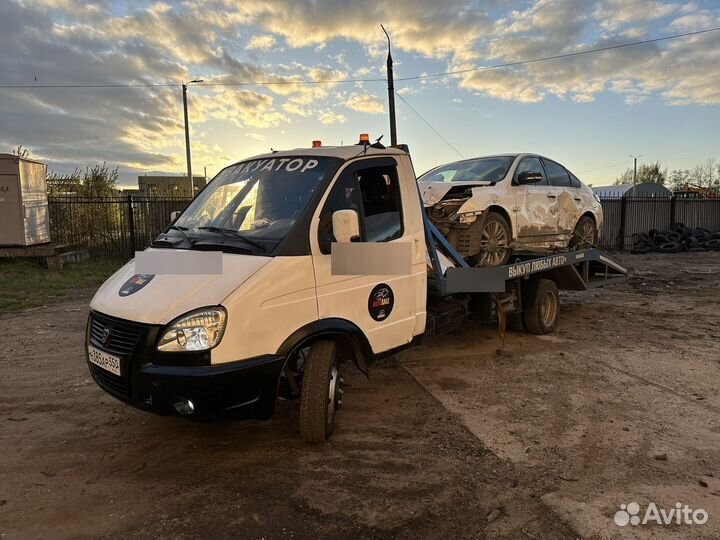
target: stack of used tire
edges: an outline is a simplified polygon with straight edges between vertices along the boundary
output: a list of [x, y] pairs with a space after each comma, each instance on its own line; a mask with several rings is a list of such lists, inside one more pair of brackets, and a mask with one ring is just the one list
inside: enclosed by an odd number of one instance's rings
[[690, 228], [681, 223], [674, 223], [670, 228], [664, 231], [653, 229], [646, 233], [634, 234], [632, 238], [633, 246], [631, 253], [640, 254], [653, 252], [666, 253], [712, 251], [720, 251], [720, 232], [713, 233], [703, 228]]

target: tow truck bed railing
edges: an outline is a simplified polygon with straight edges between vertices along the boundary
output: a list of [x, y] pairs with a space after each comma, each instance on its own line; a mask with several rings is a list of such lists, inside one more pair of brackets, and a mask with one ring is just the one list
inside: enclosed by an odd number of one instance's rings
[[[539, 274], [554, 280], [559, 289], [572, 290], [586, 290], [625, 280], [628, 273], [627, 269], [611, 258], [595, 248], [546, 254], [528, 253], [513, 254], [512, 263], [497, 267], [470, 267], [425, 214], [424, 220], [427, 244], [432, 270], [428, 280], [429, 290], [433, 295], [442, 297], [462, 293], [498, 293], [506, 291], [508, 281], [527, 278]], [[438, 251], [442, 252], [455, 266], [448, 268], [444, 272]]]

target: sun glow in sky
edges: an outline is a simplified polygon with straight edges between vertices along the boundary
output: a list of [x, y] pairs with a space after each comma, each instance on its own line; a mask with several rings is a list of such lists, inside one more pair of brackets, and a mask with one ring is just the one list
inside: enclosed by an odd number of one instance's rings
[[[209, 83], [261, 82], [248, 85], [192, 85], [188, 90], [194, 173], [213, 175], [229, 162], [274, 149], [306, 147], [316, 138], [328, 145], [353, 144], [361, 131], [389, 142], [385, 81], [318, 84], [261, 84], [302, 80], [383, 79], [385, 72], [386, 43], [380, 22], [392, 35], [396, 77], [401, 78], [537, 58], [720, 26], [720, 6], [717, 1], [583, 0], [363, 0], [188, 0], [181, 2], [141, 2], [62, 0], [1, 0], [0, 11], [0, 85], [29, 85], [33, 88], [0, 88], [0, 152], [7, 152], [21, 144], [59, 173], [102, 162], [120, 167], [122, 184], [132, 184], [138, 175], [153, 172], [182, 174], [185, 170], [182, 98], [179, 87], [91, 88], [41, 88], [45, 85], [175, 84], [197, 78]], [[719, 158], [717, 128], [720, 121], [720, 31], [680, 39], [500, 69], [467, 72], [460, 75], [396, 82], [396, 89], [454, 148], [444, 141], [400, 99], [396, 99], [399, 141], [409, 144], [418, 173], [456, 158], [506, 152], [538, 152], [559, 160], [589, 184], [609, 184], [633, 161], [627, 154], [642, 154], [641, 162], [658, 161], [670, 168], [688, 168], [711, 157]]]

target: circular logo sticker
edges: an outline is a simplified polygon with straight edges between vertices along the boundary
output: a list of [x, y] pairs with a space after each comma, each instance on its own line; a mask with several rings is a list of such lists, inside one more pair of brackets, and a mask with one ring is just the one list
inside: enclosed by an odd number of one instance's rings
[[155, 274], [136, 274], [126, 281], [121, 288], [119, 292], [119, 296], [124, 297], [134, 294], [144, 287], [154, 278]]
[[370, 316], [377, 321], [382, 321], [388, 318], [394, 306], [394, 297], [392, 289], [386, 284], [378, 284], [372, 290], [368, 302], [368, 308]]

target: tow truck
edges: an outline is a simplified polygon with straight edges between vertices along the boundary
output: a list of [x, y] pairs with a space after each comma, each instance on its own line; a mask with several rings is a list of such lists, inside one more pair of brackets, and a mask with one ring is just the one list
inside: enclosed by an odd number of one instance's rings
[[319, 443], [328, 440], [344, 397], [342, 369], [350, 361], [366, 375], [374, 361], [472, 320], [499, 321], [499, 325], [543, 335], [555, 330], [560, 312], [559, 290], [584, 290], [625, 280], [628, 270], [596, 248], [552, 253], [514, 253], [508, 265], [490, 268], [470, 266], [426, 216], [408, 148], [400, 144], [387, 148], [363, 135], [357, 145], [330, 147], [314, 141], [313, 147], [257, 155], [224, 168], [153, 244], [106, 281], [91, 301], [86, 337], [87, 364], [94, 380], [103, 390], [122, 401], [153, 413], [192, 416], [224, 414], [249, 418], [270, 418], [277, 398], [299, 398], [301, 436], [306, 442]]

